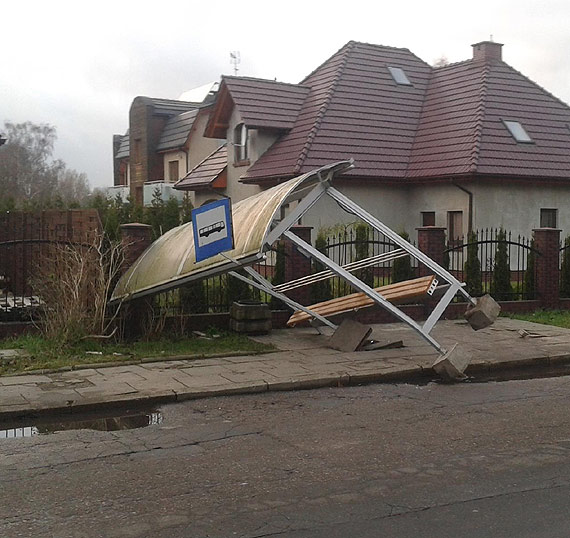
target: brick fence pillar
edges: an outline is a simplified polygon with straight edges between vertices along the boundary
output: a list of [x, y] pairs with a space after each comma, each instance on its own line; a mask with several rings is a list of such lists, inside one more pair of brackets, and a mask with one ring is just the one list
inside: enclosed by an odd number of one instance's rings
[[[416, 228], [418, 234], [418, 249], [440, 265], [443, 267], [445, 246], [445, 236], [446, 228], [431, 226]], [[432, 273], [424, 265], [420, 263], [418, 269], [418, 276], [424, 276]]]
[[124, 257], [123, 268], [122, 272], [125, 272], [138, 258], [152, 242], [152, 226], [139, 223], [129, 223], [120, 225], [120, 234]]
[[535, 283], [537, 295], [542, 307], [547, 308], [556, 308], [559, 303], [559, 269], [560, 229], [548, 228], [533, 229], [534, 239], [534, 246], [541, 253], [536, 257], [535, 268], [536, 266]]
[[[129, 223], [120, 226], [121, 243], [123, 248], [124, 259], [123, 264], [122, 273], [127, 271], [152, 242], [152, 227], [148, 225], [139, 223]], [[149, 316], [152, 316], [152, 300], [143, 297], [129, 301], [122, 306], [123, 337], [130, 340], [139, 338], [143, 333], [148, 322]]]
[[[300, 253], [295, 244], [284, 238], [285, 256], [285, 280], [286, 282], [311, 274], [311, 260]], [[310, 286], [304, 286], [286, 293], [288, 297], [301, 304], [306, 305], [310, 303]], [[311, 238], [312, 227], [304, 226], [294, 226], [289, 230], [306, 242], [312, 245]]]

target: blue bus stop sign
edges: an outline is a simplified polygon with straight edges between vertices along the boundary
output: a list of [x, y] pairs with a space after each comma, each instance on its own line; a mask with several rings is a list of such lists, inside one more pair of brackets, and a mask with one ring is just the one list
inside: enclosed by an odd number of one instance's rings
[[192, 217], [196, 262], [198, 262], [234, 248], [232, 223], [231, 214], [231, 203], [230, 199], [221, 199], [192, 210]]

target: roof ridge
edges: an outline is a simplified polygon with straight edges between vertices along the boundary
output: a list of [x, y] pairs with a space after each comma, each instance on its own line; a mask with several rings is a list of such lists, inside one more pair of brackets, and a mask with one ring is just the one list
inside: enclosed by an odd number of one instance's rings
[[[343, 58], [341, 63], [337, 69], [333, 80], [328, 90], [325, 98], [318, 111], [314, 122], [308, 134], [305, 142], [293, 169], [294, 174], [299, 172], [307, 156], [314, 139], [320, 127], [321, 122], [327, 110], [342, 73], [347, 63], [348, 54], [355, 46], [355, 41], [351, 41], [343, 47]], [[313, 73], [317, 71], [316, 69]]]
[[304, 88], [308, 88], [307, 86], [303, 86], [299, 83], [294, 83], [281, 81], [259, 77], [245, 76], [226, 75], [222, 75], [222, 80], [226, 79], [233, 80], [239, 80], [259, 82], [264, 82], [279, 85], [284, 85]]
[[469, 172], [474, 173], [477, 171], [479, 158], [480, 154], [484, 116], [485, 116], [485, 109], [488, 86], [488, 77], [490, 69], [490, 64], [486, 64], [484, 67], [481, 78], [480, 101], [477, 107], [474, 134], [474, 143], [469, 162]]
[[414, 134], [413, 140], [411, 145], [405, 172], [403, 177], [408, 178], [408, 173], [414, 152], [415, 145], [422, 122], [424, 110], [426, 106], [427, 97], [432, 83], [435, 69], [433, 66], [430, 66], [430, 70], [429, 81], [425, 88], [422, 99], [422, 103], [418, 121]]
[[567, 108], [570, 108], [570, 104], [565, 102], [565, 101], [553, 94], [542, 86], [526, 75], [505, 62], [503, 61], [501, 64], [512, 70], [512, 71], [521, 76], [540, 90], [549, 96], [554, 99]]

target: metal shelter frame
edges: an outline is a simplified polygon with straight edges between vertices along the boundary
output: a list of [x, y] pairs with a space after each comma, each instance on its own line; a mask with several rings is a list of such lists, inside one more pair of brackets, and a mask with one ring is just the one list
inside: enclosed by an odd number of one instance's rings
[[[477, 305], [477, 301], [468, 294], [464, 287], [453, 275], [338, 190], [332, 186], [333, 177], [354, 167], [352, 159], [327, 165], [238, 202], [232, 208], [232, 217], [238, 228], [235, 249], [206, 260], [197, 261], [193, 243], [192, 223], [187, 223], [164, 234], [147, 249], [119, 280], [111, 297], [110, 303], [127, 301], [176, 288], [193, 281], [225, 273], [277, 298], [295, 310], [303, 311], [311, 317], [315, 323], [323, 324], [333, 329], [338, 328], [329, 318], [287, 297], [285, 291], [336, 275], [346, 281], [351, 287], [365, 295], [414, 330], [442, 355], [447, 351], [429, 334], [457, 293], [464, 296], [471, 305]], [[293, 233], [291, 229], [323, 196], [329, 196], [344, 210], [360, 219], [382, 234], [396, 246], [393, 250], [367, 259], [341, 266]], [[443, 293], [426, 320], [420, 324], [351, 272], [379, 262], [387, 262], [408, 254], [430, 270], [435, 278], [427, 293], [432, 296], [436, 288]], [[287, 238], [304, 254], [320, 262], [326, 269], [317, 274], [274, 286], [251, 266], [263, 258], [281, 236]], [[297, 202], [286, 216], [282, 218], [282, 208], [292, 202]], [[242, 268], [248, 276], [238, 273]]]
[[[412, 328], [441, 354], [447, 353], [445, 349], [429, 334], [457, 293], [463, 295], [471, 305], [476, 305], [476, 301], [465, 291], [465, 284], [458, 281], [453, 275], [361, 207], [332, 186], [331, 182], [338, 168], [334, 167], [319, 173], [319, 183], [299, 201], [298, 205], [282, 220], [274, 222], [272, 229], [266, 236], [263, 250], [267, 251], [275, 241], [284, 236], [295, 244], [304, 254], [315, 259], [328, 268], [329, 272], [340, 277], [357, 290], [363, 293], [376, 303]], [[346, 211], [356, 216], [384, 235], [398, 246], [384, 261], [403, 256], [402, 251], [413, 257], [430, 269], [440, 280], [434, 282], [441, 287], [447, 288], [423, 324], [418, 323], [368, 285], [351, 273], [349, 269], [338, 264], [290, 231], [291, 227], [297, 222], [325, 195], [330, 196]], [[292, 308], [305, 312], [318, 321], [334, 329], [338, 327], [325, 317], [292, 300], [282, 293], [280, 289], [287, 289], [287, 284], [274, 286], [251, 267], [244, 268], [254, 281], [234, 271], [229, 271], [230, 275], [251, 285], [281, 300]], [[352, 166], [352, 162], [347, 162], [346, 170]], [[433, 294], [435, 286], [427, 293]]]

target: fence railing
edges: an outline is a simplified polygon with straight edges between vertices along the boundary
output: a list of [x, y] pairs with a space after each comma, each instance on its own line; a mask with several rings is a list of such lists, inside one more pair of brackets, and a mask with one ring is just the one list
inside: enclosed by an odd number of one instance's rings
[[[348, 225], [344, 229], [337, 231], [326, 237], [326, 244], [323, 249], [325, 254], [337, 264], [344, 265], [368, 258], [385, 254], [398, 248], [396, 244], [391, 241], [382, 233], [365, 225]], [[393, 260], [376, 263], [360, 272], [357, 276], [374, 287], [391, 284], [394, 280], [395, 272], [398, 273], [398, 267], [402, 267], [404, 272], [408, 272], [402, 279], [412, 278], [417, 272], [417, 263], [415, 259], [406, 258], [404, 262]], [[338, 297], [354, 291], [346, 282], [339, 277], [330, 278], [331, 297]]]
[[534, 279], [534, 260], [541, 254], [533, 247], [532, 240], [519, 235], [515, 236], [498, 229], [484, 229], [475, 231], [471, 236], [449, 242], [445, 251], [448, 270], [459, 280], [467, 283], [467, 290], [475, 296], [490, 292], [496, 300], [530, 300], [536, 298]]

